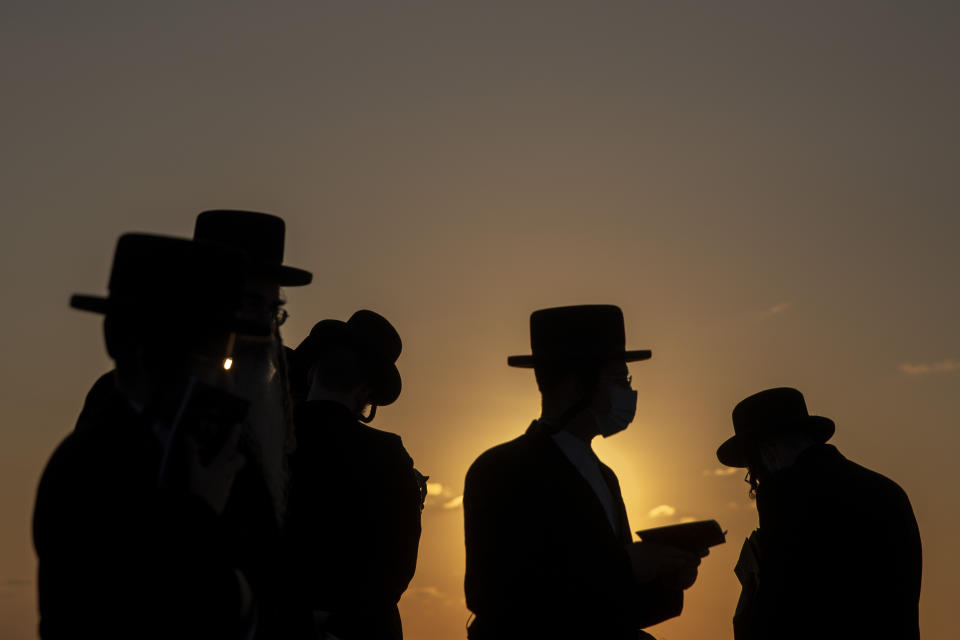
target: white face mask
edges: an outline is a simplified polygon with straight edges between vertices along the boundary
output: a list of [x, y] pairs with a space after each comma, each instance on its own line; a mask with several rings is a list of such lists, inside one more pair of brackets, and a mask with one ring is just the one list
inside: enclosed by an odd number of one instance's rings
[[594, 417], [602, 437], [608, 437], [626, 429], [635, 417], [638, 395], [638, 391], [620, 386], [612, 386], [610, 392], [610, 409], [604, 415], [593, 411]]

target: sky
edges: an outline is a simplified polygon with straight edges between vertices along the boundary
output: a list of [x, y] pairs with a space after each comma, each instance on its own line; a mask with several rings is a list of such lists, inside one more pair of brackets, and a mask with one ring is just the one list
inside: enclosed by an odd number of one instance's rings
[[29, 524], [37, 481], [51, 452], [72, 427], [88, 387], [109, 366], [98, 318], [67, 308], [70, 293], [104, 293], [116, 238], [129, 230], [189, 236], [196, 213], [213, 207], [269, 211], [287, 220], [287, 263], [314, 271], [313, 285], [289, 290], [284, 340], [295, 346], [315, 322], [369, 308], [388, 317], [403, 337], [403, 395], [378, 413], [374, 426], [399, 433], [419, 469], [431, 477], [417, 574], [400, 604], [407, 639], [465, 639], [461, 492], [466, 468], [485, 449], [519, 435], [540, 410], [532, 372], [506, 367], [507, 355], [528, 353], [531, 310], [580, 303], [616, 303], [624, 309], [628, 347], [652, 349], [653, 359], [629, 366], [639, 397], [637, 419], [628, 431], [594, 445], [599, 456], [617, 472], [633, 529], [713, 517], [728, 531], [728, 542], [705, 559], [681, 616], [648, 630], [662, 640], [733, 639], [731, 620], [739, 590], [732, 566], [757, 517], [741, 475], [718, 464], [715, 447], [733, 432], [729, 413], [738, 400], [765, 388], [788, 385], [804, 391], [810, 411], [836, 420], [835, 443], [846, 456], [896, 480], [910, 495], [925, 547], [920, 632], [927, 639], [949, 638], [960, 581], [960, 498], [955, 490], [960, 431], [955, 405], [960, 389], [960, 179], [960, 10], [954, 2], [470, 2], [4, 2], [0, 7], [0, 171], [2, 294], [0, 403], [0, 638], [36, 637], [35, 567]]

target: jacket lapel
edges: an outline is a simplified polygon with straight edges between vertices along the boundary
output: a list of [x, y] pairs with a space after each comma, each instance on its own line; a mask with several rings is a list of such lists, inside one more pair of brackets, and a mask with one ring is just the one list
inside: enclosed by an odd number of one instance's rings
[[618, 532], [621, 542], [628, 543], [632, 541], [632, 532], [630, 529], [627, 515], [618, 480], [612, 470], [600, 461], [600, 468], [609, 489], [614, 500], [615, 507], [618, 511]]
[[[625, 509], [617, 481], [611, 470], [601, 463], [600, 468], [610, 490], [618, 516], [619, 524], [617, 533], [612, 528], [605, 508], [588, 482], [552, 439], [542, 424], [535, 420], [525, 434], [534, 441], [536, 448], [540, 451], [544, 466], [549, 470], [546, 475], [568, 498], [565, 508], [574, 513], [581, 514], [581, 520], [585, 527], [589, 521], [591, 528], [598, 530], [598, 535], [610, 537], [622, 542], [626, 518]], [[627, 539], [629, 542], [629, 532], [627, 528]]]

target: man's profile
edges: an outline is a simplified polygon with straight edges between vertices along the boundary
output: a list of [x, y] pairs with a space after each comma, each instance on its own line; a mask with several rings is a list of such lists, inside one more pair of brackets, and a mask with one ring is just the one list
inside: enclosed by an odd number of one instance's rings
[[[222, 516], [245, 458], [238, 448], [243, 400], [229, 395], [230, 381], [223, 364], [236, 329], [234, 315], [240, 304], [246, 264], [242, 254], [210, 245], [146, 234], [127, 234], [118, 239], [107, 296], [72, 296], [71, 307], [104, 315], [103, 330], [107, 351], [116, 364], [114, 388], [107, 386], [75, 430], [64, 439], [47, 463], [37, 491], [33, 532], [38, 561], [39, 630], [42, 638], [172, 638], [245, 637], [256, 625], [256, 607], [246, 574], [223, 544]], [[210, 403], [198, 408], [191, 390], [203, 388]], [[219, 402], [232, 397], [231, 408]], [[186, 418], [201, 413], [204, 420]]]
[[834, 446], [826, 444], [836, 430], [832, 419], [808, 414], [803, 394], [793, 388], [773, 388], [753, 395], [738, 403], [732, 412], [735, 434], [720, 446], [716, 455], [724, 465], [747, 468], [751, 493], [756, 499], [760, 528], [745, 542], [736, 570], [743, 589], [733, 620], [736, 640], [820, 638], [885, 638], [903, 640], [919, 638], [918, 611], [921, 580], [921, 539], [908, 496], [896, 483], [845, 458]]
[[401, 395], [402, 381], [396, 362], [402, 350], [402, 338], [386, 318], [370, 310], [359, 310], [345, 322], [329, 318], [316, 324], [294, 353], [295, 368], [306, 377], [307, 397], [298, 405], [296, 422], [298, 448], [291, 457], [292, 483], [287, 533], [296, 568], [297, 581], [321, 635], [346, 640], [402, 640], [403, 634], [398, 602], [413, 577], [416, 567], [421, 527], [422, 495], [420, 477], [399, 435], [371, 427], [378, 406], [392, 405]]
[[542, 398], [542, 413], [520, 437], [486, 451], [473, 464], [467, 473], [464, 491], [466, 559], [465, 587], [467, 606], [476, 616], [469, 628], [470, 639], [549, 638], [636, 639], [645, 635], [640, 629], [680, 614], [684, 590], [694, 582], [700, 555], [649, 543], [633, 543], [617, 477], [593, 452], [589, 444], [596, 435], [610, 436], [626, 428], [635, 415], [637, 393], [632, 388], [626, 363], [650, 358], [650, 351], [626, 351], [623, 316], [618, 306], [589, 305], [543, 309], [530, 316], [532, 355], [509, 357], [509, 365], [533, 369]]

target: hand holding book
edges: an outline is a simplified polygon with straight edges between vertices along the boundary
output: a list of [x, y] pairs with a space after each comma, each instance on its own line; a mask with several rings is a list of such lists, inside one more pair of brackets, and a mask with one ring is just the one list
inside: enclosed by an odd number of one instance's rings
[[636, 532], [643, 542], [675, 547], [698, 555], [702, 557], [706, 556], [710, 547], [725, 543], [725, 532], [715, 520], [706, 520], [641, 530]]

